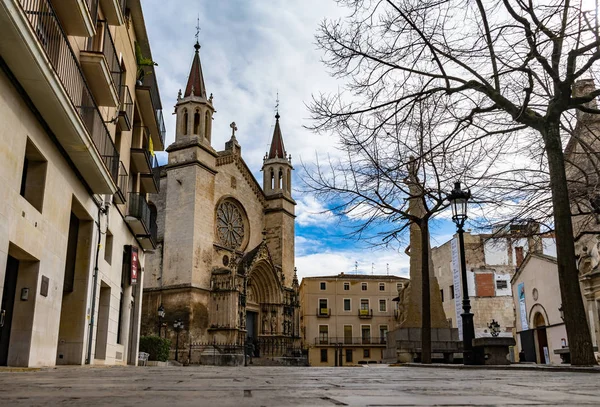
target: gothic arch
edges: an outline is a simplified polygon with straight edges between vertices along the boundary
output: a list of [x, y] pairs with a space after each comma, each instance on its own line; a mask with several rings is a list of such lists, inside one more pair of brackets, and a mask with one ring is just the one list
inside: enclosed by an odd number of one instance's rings
[[207, 110], [205, 114], [205, 121], [204, 125], [205, 127], [204, 132], [205, 132], [204, 136], [210, 143], [211, 137], [210, 133], [211, 127], [210, 128], [211, 123], [211, 119], [210, 112]]
[[281, 286], [279, 282], [274, 268], [269, 261], [262, 259], [254, 264], [250, 272], [249, 271], [248, 283], [252, 288], [253, 298], [258, 305], [263, 304], [280, 304], [283, 300]]
[[188, 133], [188, 112], [186, 108], [183, 109], [183, 114], [182, 133], [183, 135], [187, 135]]
[[199, 135], [200, 133], [200, 113], [199, 109], [196, 109], [194, 115], [193, 134], [195, 135]]

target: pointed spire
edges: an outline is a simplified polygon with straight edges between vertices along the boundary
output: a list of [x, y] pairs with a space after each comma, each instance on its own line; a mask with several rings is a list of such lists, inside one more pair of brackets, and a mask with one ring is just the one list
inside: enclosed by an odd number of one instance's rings
[[286, 158], [286, 154], [279, 122], [280, 116], [278, 110], [275, 116], [276, 122], [272, 140], [269, 154], [267, 159], [278, 158]]
[[188, 81], [184, 95], [185, 98], [192, 95], [201, 97], [206, 98], [207, 96], [202, 70], [199, 54], [199, 51], [201, 47], [197, 40], [194, 46], [195, 50], [195, 53]]

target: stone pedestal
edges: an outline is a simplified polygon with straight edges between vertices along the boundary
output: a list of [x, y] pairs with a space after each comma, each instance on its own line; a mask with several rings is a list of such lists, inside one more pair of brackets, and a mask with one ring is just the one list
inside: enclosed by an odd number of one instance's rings
[[509, 351], [509, 347], [516, 344], [514, 338], [510, 337], [484, 337], [480, 338], [476, 338], [472, 341], [475, 360], [475, 364], [480, 365], [509, 365], [510, 363], [508, 357]]

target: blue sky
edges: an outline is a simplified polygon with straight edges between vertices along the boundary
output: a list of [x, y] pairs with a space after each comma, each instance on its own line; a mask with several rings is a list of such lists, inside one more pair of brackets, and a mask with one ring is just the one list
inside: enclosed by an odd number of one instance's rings
[[[334, 136], [319, 136], [302, 127], [309, 124], [306, 106], [314, 93], [336, 91], [342, 84], [331, 78], [320, 60], [322, 55], [315, 45], [314, 36], [319, 22], [326, 18], [339, 18], [344, 11], [331, 0], [228, 0], [224, 1], [196, 0], [143, 0], [143, 7], [153, 58], [159, 65], [156, 70], [167, 127], [167, 146], [174, 141], [174, 117], [172, 113], [178, 90], [185, 87], [194, 51], [196, 20], [200, 19], [200, 53], [207, 91], [214, 94], [214, 105], [217, 111], [214, 117], [212, 145], [220, 151], [231, 135], [229, 125], [234, 120], [239, 130], [236, 135], [241, 146], [243, 157], [257, 179], [262, 179], [260, 169], [273, 132], [276, 97], [279, 92], [282, 131], [287, 152], [291, 154], [296, 169], [293, 184], [296, 202], [296, 263], [299, 277], [353, 272], [357, 261], [359, 272], [385, 274], [389, 266], [390, 274], [408, 276], [408, 259], [403, 250], [370, 250], [358, 241], [346, 239], [335, 218], [322, 213], [328, 205], [299, 192], [300, 159], [308, 163], [313, 162], [316, 156], [336, 155]], [[442, 219], [433, 226], [432, 247], [444, 243], [454, 234], [454, 225]]]

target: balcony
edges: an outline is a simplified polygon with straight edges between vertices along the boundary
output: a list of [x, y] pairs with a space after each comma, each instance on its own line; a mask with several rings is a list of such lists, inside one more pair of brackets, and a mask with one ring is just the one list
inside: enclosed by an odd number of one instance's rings
[[151, 168], [149, 173], [144, 173], [140, 174], [140, 185], [143, 192], [151, 194], [158, 193], [160, 186], [160, 169], [158, 163], [157, 157], [153, 156], [151, 160]]
[[320, 318], [329, 318], [331, 315], [331, 309], [329, 308], [317, 308], [316, 313], [317, 317]]
[[126, 204], [126, 194], [128, 183], [129, 176], [122, 161], [120, 163], [118, 175], [118, 188], [116, 192], [113, 197], [113, 201], [118, 204]]
[[364, 319], [369, 319], [373, 317], [373, 310], [371, 309], [360, 309], [359, 308], [358, 313], [359, 318]]
[[374, 346], [386, 346], [386, 337], [347, 337], [330, 337], [326, 338], [320, 337], [315, 338], [315, 345], [326, 345], [333, 346], [337, 345], [348, 346], [361, 346], [365, 345]]
[[118, 153], [85, 79], [77, 58], [49, 0], [4, 0], [0, 5], [0, 53], [11, 73], [36, 109], [93, 193], [100, 194], [112, 194], [116, 192], [119, 164]]
[[145, 250], [152, 250], [156, 248], [156, 238], [157, 234], [156, 219], [156, 211], [151, 209], [146, 200], [145, 194], [135, 193], [131, 192], [128, 197], [128, 213], [125, 219], [138, 240], [141, 246]]
[[122, 73], [119, 60], [109, 28], [105, 21], [98, 21], [96, 35], [88, 40], [88, 45], [86, 50], [80, 52], [80, 61], [82, 68], [95, 99], [99, 106], [117, 107], [119, 103], [119, 94], [116, 86], [120, 86]]
[[154, 67], [142, 67], [146, 73], [141, 82], [139, 80], [136, 86], [136, 98], [144, 124], [149, 128], [153, 144], [155, 150], [159, 151], [164, 150], [164, 140], [166, 132], [164, 122], [160, 98]]
[[134, 106], [131, 94], [127, 85], [121, 85], [120, 91], [119, 104], [118, 121], [117, 123], [121, 131], [130, 131], [132, 127], [133, 121], [133, 108]]
[[99, 0], [105, 17], [109, 25], [118, 26], [123, 25], [126, 11], [127, 0]]
[[94, 35], [96, 29], [95, 24], [97, 16], [98, 0], [52, 0], [51, 3], [59, 20], [67, 35], [86, 37], [90, 37]]

